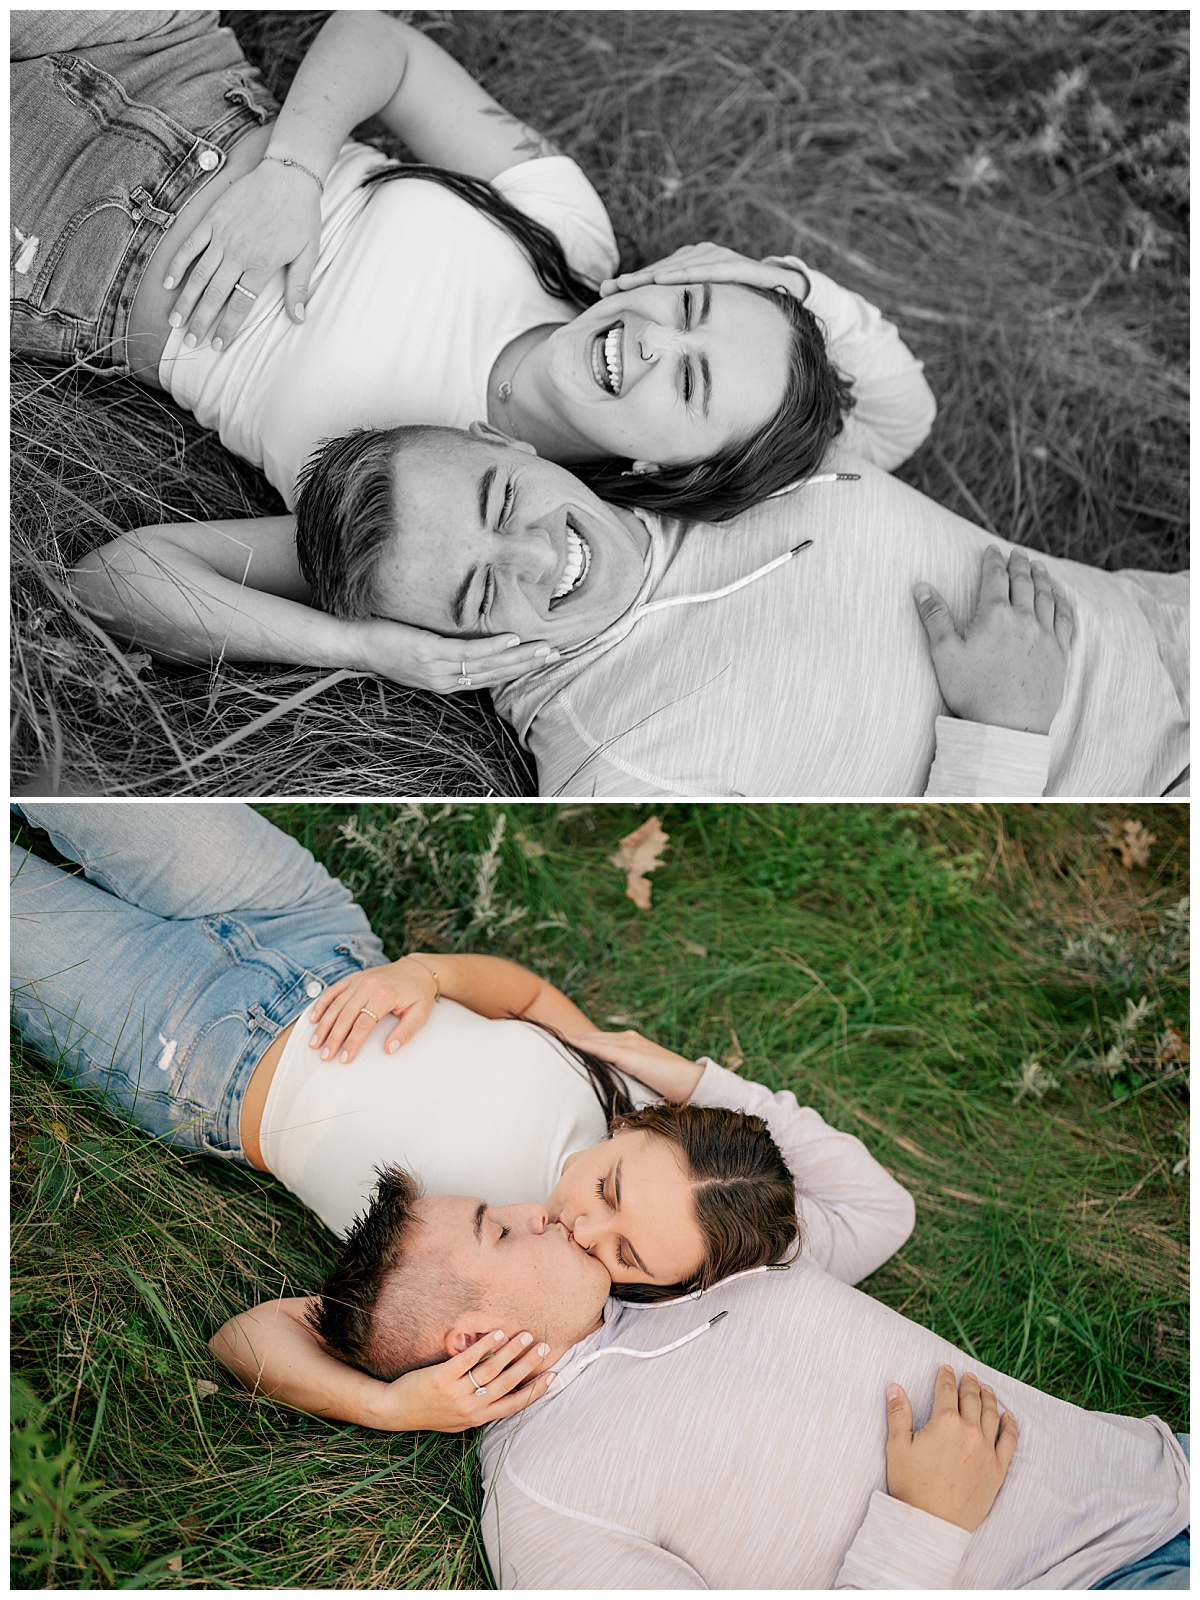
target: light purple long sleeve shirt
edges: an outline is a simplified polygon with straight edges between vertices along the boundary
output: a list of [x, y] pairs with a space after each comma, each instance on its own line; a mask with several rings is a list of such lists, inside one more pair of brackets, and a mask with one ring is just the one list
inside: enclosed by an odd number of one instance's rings
[[[1188, 1464], [1164, 1423], [1084, 1411], [1010, 1378], [851, 1287], [848, 1281], [885, 1260], [911, 1229], [912, 1201], [855, 1139], [827, 1128], [816, 1114], [709, 1064], [694, 1103], [730, 1104], [765, 1114], [797, 1177], [808, 1248], [796, 1264], [741, 1275], [694, 1297], [651, 1307], [609, 1302], [603, 1327], [568, 1351], [546, 1396], [482, 1435], [483, 1533], [494, 1577], [502, 1588], [555, 1589], [992, 1589], [1084, 1587], [1158, 1547], [1188, 1524]], [[990, 1382], [1019, 1423], [1018, 1448], [992, 1511], [974, 1535], [886, 1495], [884, 1388], [892, 1379], [905, 1385], [918, 1428], [929, 1416], [937, 1368], [945, 1362]]]

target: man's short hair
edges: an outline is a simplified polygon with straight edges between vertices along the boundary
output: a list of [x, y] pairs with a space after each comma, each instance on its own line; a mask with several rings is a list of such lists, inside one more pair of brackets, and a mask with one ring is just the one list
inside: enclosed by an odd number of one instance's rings
[[311, 588], [314, 607], [347, 621], [374, 615], [374, 582], [382, 552], [397, 531], [399, 511], [395, 491], [395, 465], [398, 454], [424, 444], [444, 445], [463, 438], [459, 430], [436, 426], [416, 425], [386, 429], [358, 429], [322, 443], [303, 466], [297, 481], [296, 544], [299, 568]]
[[444, 1335], [458, 1313], [477, 1310], [482, 1301], [478, 1288], [462, 1278], [436, 1251], [417, 1249], [422, 1222], [414, 1208], [421, 1189], [412, 1174], [397, 1166], [377, 1167], [378, 1181], [368, 1210], [354, 1221], [336, 1266], [323, 1283], [316, 1305], [309, 1312], [308, 1323], [334, 1353], [380, 1380], [391, 1381], [407, 1372], [445, 1359]]

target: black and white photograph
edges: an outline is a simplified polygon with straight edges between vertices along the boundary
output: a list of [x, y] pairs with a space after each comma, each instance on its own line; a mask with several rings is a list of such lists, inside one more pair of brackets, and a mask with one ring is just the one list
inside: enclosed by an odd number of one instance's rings
[[12, 12], [12, 785], [27, 795], [624, 797], [1181, 796], [1188, 794], [1188, 11], [806, 11]]

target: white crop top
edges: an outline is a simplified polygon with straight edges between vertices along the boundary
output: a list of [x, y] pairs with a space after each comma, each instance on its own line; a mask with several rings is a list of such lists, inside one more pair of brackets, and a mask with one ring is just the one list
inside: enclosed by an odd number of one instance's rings
[[[535, 1026], [515, 1020], [490, 1020], [443, 998], [419, 1033], [392, 1056], [383, 1049], [396, 1019], [383, 1017], [350, 1064], [320, 1060], [320, 1052], [309, 1047], [311, 1012], [305, 1012], [293, 1028], [272, 1079], [259, 1131], [265, 1165], [337, 1234], [344, 1236], [356, 1215], [365, 1210], [379, 1163], [398, 1163], [418, 1175], [427, 1193], [478, 1195], [494, 1205], [546, 1199], [557, 1181], [566, 1156], [600, 1142], [607, 1122], [589, 1080], [556, 1042]], [[634, 1103], [642, 1106], [657, 1098], [637, 1080], [624, 1079]]]
[[[311, 279], [304, 323], [297, 325], [285, 313], [282, 271], [265, 286], [247, 323], [226, 351], [182, 348], [182, 330], [173, 330], [160, 361], [159, 379], [172, 398], [218, 434], [229, 450], [261, 468], [293, 510], [297, 474], [318, 443], [354, 428], [424, 423], [462, 427], [487, 417], [486, 384], [495, 360], [509, 342], [534, 326], [572, 320], [574, 308], [544, 292], [521, 248], [496, 224], [442, 186], [410, 178], [363, 190], [361, 179], [387, 158], [352, 140], [344, 145], [325, 185], [320, 255]], [[616, 271], [618, 252], [610, 221], [597, 193], [575, 161], [549, 156], [510, 167], [491, 181], [510, 202], [556, 234], [574, 271], [595, 283]]]

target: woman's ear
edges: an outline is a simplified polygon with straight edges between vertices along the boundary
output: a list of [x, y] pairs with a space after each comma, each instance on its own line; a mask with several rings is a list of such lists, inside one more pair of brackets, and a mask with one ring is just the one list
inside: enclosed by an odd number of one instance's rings
[[503, 431], [486, 422], [477, 420], [470, 423], [466, 431], [470, 437], [486, 442], [515, 448], [527, 454], [537, 455], [536, 448], [529, 443]]
[[632, 464], [632, 473], [639, 476], [659, 472], [661, 469], [660, 464], [656, 462], [640, 460], [635, 460]]

